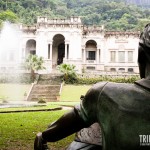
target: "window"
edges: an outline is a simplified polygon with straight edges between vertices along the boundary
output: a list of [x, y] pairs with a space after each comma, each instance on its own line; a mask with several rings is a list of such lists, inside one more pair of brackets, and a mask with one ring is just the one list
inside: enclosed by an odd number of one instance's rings
[[110, 54], [110, 62], [115, 62], [116, 60], [116, 51], [111, 51]]
[[96, 56], [96, 55], [95, 51], [87, 51], [87, 58], [85, 59], [90, 60], [95, 60]]
[[135, 72], [134, 71], [133, 68], [128, 68], [128, 72], [131, 73]]
[[125, 72], [125, 68], [119, 68], [118, 71], [121, 72]]
[[93, 66], [87, 66], [87, 69], [90, 70], [95, 70], [95, 67]]
[[128, 62], [133, 62], [133, 51], [128, 51]]
[[112, 72], [116, 72], [116, 68], [110, 68], [111, 73]]
[[118, 62], [125, 62], [125, 51], [119, 51], [118, 54]]

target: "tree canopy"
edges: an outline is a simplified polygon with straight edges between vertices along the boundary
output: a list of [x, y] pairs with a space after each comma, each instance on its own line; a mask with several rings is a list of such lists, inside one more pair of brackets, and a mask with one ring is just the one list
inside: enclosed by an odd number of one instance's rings
[[25, 65], [24, 63], [26, 69], [30, 70], [31, 72], [31, 81], [34, 81], [35, 79], [35, 71], [41, 70], [45, 69], [44, 64], [44, 62], [43, 57], [39, 57], [36, 55], [34, 55], [30, 54], [26, 59], [25, 61]]
[[[0, 22], [1, 22], [7, 19], [6, 18], [12, 22], [14, 22], [18, 21], [21, 23], [29, 25], [35, 24], [37, 19], [37, 16], [46, 16], [49, 18], [68, 18], [72, 16], [81, 16], [81, 17], [83, 24], [88, 25], [104, 25], [107, 30], [111, 30], [134, 31], [141, 30], [145, 24], [149, 23], [150, 17], [150, 2], [144, 7], [146, 3], [144, 3], [145, 1], [138, 3], [139, 1], [133, 0], [1, 0], [0, 3]], [[130, 4], [132, 3], [133, 5]]]

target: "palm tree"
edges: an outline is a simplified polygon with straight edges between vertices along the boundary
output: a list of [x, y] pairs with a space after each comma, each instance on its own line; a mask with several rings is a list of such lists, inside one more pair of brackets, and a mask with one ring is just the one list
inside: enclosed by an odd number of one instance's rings
[[25, 67], [29, 70], [31, 71], [31, 80], [34, 81], [35, 79], [35, 71], [42, 70], [46, 68], [43, 66], [44, 62], [43, 57], [39, 57], [36, 55], [31, 54], [26, 58], [25, 63]]
[[77, 75], [76, 74], [75, 65], [67, 64], [62, 64], [58, 66], [57, 69], [64, 74], [64, 80], [65, 82], [69, 80], [74, 80], [75, 79]]

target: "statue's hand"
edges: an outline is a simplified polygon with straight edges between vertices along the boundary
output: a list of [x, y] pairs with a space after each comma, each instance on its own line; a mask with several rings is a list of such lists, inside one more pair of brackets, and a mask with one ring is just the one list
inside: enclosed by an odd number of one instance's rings
[[48, 147], [47, 142], [43, 140], [42, 135], [42, 134], [40, 131], [36, 136], [34, 143], [34, 150], [50, 150]]

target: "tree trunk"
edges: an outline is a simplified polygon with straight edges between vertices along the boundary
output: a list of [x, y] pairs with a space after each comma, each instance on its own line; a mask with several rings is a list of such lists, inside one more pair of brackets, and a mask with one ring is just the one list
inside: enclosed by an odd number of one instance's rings
[[35, 73], [33, 69], [31, 69], [31, 81], [34, 82], [35, 78]]

